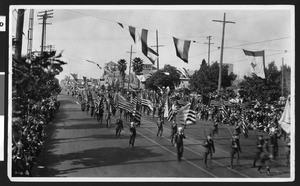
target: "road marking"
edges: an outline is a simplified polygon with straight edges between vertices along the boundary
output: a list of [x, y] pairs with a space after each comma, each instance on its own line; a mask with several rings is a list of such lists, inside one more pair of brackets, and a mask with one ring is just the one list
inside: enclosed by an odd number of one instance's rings
[[[250, 178], [250, 177], [242, 173], [230, 168], [230, 167], [227, 166], [223, 164], [216, 161], [217, 160], [211, 160], [214, 162], [220, 165], [225, 167], [230, 170], [240, 175], [245, 177]], [[201, 154], [187, 147], [184, 148], [187, 149], [194, 153], [203, 157], [203, 154]], [[145, 128], [143, 128], [153, 133], [156, 133], [151, 130], [146, 128]]]
[[[145, 138], [154, 143], [158, 145], [159, 146], [172, 154], [177, 157], [176, 153], [175, 153], [171, 151], [165, 147], [156, 142], [142, 134], [143, 133], [137, 132], [138, 133]], [[184, 158], [181, 158], [190, 164], [205, 172], [210, 175], [216, 178], [218, 178], [217, 176], [211, 173], [199, 166], [188, 160]], [[147, 129], [148, 130], [152, 132], [151, 130]]]

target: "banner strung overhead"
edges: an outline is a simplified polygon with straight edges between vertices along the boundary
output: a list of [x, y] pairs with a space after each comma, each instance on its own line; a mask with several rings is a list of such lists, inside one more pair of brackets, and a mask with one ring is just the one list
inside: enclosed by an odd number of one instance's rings
[[244, 54], [246, 55], [250, 63], [252, 68], [251, 68], [253, 73], [254, 73], [258, 76], [262, 78], [265, 78], [265, 56], [264, 51], [251, 51], [245, 50], [243, 49]]

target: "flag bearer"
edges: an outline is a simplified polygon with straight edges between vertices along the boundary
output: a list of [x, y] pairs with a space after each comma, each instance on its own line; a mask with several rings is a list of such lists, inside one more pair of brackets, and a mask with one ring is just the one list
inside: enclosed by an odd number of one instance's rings
[[116, 123], [116, 138], [118, 139], [119, 138], [120, 140], [120, 134], [123, 129], [123, 121], [120, 119], [118, 119]]
[[134, 147], [134, 143], [136, 135], [136, 128], [133, 121], [132, 123], [131, 121], [129, 131], [130, 131], [130, 135], [129, 146], [132, 145], [130, 146]]
[[163, 121], [162, 117], [159, 117], [157, 123], [158, 130], [157, 135], [157, 137], [162, 137], [163, 129], [164, 119]]
[[179, 127], [178, 130], [178, 131], [175, 136], [175, 140], [176, 144], [175, 145], [177, 148], [177, 156], [178, 162], [180, 162], [183, 154], [183, 140], [185, 137], [184, 130], [183, 132], [183, 127]]
[[171, 143], [173, 146], [174, 142], [175, 134], [176, 134], [178, 129], [177, 126], [176, 122], [173, 120], [171, 127]]

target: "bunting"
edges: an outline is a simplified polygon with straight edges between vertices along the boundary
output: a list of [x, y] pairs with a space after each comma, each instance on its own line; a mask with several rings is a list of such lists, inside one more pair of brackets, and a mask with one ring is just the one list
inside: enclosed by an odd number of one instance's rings
[[265, 57], [264, 50], [262, 51], [251, 51], [245, 50], [243, 49], [244, 54], [246, 55], [251, 65], [252, 72], [254, 73], [258, 76], [262, 78], [265, 78]]
[[153, 64], [154, 64], [157, 58], [158, 54], [157, 52], [156, 52], [152, 49], [148, 47], [147, 42], [148, 30], [144, 29], [142, 29], [141, 38], [142, 52], [152, 63]]
[[188, 54], [190, 46], [191, 41], [187, 40], [184, 40], [178, 39], [174, 37], [173, 36], [173, 40], [175, 45], [176, 53], [176, 55], [185, 62], [188, 63]]

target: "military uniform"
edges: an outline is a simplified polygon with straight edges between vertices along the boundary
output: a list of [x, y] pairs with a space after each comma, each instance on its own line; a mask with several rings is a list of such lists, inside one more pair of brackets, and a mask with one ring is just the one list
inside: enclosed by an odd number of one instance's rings
[[177, 151], [177, 156], [178, 162], [180, 162], [182, 157], [184, 148], [183, 147], [183, 140], [185, 137], [184, 132], [183, 134], [183, 129], [181, 126], [178, 130], [178, 131], [175, 136], [175, 139]]
[[239, 140], [238, 135], [234, 135], [231, 141], [231, 150], [230, 154], [231, 160], [231, 168], [233, 167], [233, 163], [234, 155], [237, 154], [237, 162], [239, 161], [241, 150], [240, 144]]
[[212, 153], [215, 153], [214, 141], [211, 139], [211, 135], [210, 134], [206, 137], [208, 138], [204, 141], [203, 147], [205, 148], [204, 153], [204, 162], [206, 169], [207, 167], [207, 157], [210, 153], [210, 160], [212, 160]]
[[130, 137], [129, 144], [130, 145], [133, 147], [134, 147], [134, 144], [136, 136], [136, 127], [134, 126], [134, 122], [131, 122], [131, 125], [129, 129], [130, 133]]
[[158, 131], [157, 134], [157, 138], [158, 136], [162, 137], [163, 129], [163, 121], [164, 123], [163, 119], [159, 118], [157, 122]]
[[171, 142], [172, 146], [174, 143], [175, 134], [177, 133], [178, 127], [177, 129], [177, 125], [174, 120], [171, 127]]
[[261, 173], [261, 169], [264, 167], [266, 168], [268, 176], [269, 174], [270, 176], [270, 171], [269, 162], [270, 160], [273, 156], [270, 154], [269, 149], [269, 141], [270, 140], [266, 139], [263, 145], [262, 151], [260, 155], [260, 163], [259, 161], [260, 165], [258, 167], [258, 172]]
[[261, 155], [263, 151], [263, 146], [265, 141], [264, 140], [261, 134], [257, 140], [256, 145], [256, 153], [254, 158], [253, 167], [257, 166], [256, 165], [257, 160], [259, 160]]
[[118, 119], [116, 123], [116, 138], [120, 138], [120, 134], [123, 129], [123, 121], [120, 119]]

